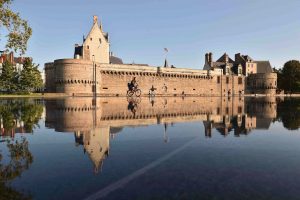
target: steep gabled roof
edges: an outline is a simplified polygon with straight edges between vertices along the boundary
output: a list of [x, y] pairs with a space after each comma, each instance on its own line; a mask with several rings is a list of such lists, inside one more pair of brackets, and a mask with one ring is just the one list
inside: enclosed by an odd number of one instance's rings
[[111, 55], [110, 58], [110, 64], [123, 64], [123, 62], [121, 58], [114, 56]]
[[234, 61], [225, 53], [216, 61], [219, 62], [224, 62], [225, 64], [226, 59], [226, 55], [228, 58], [228, 62], [230, 63], [234, 63]]
[[242, 57], [243, 57], [245, 61], [249, 61], [249, 60], [253, 61], [253, 60], [250, 56], [246, 55], [242, 55]]
[[271, 65], [269, 61], [255, 61], [257, 64], [257, 73], [272, 73], [273, 71]]
[[[109, 42], [108, 37], [108, 33], [103, 32], [102, 28], [100, 27], [99, 26], [97, 21], [96, 20], [93, 24], [93, 25], [86, 38], [89, 38], [93, 31], [95, 31], [97, 29], [101, 32], [103, 36], [106, 40], [108, 42]], [[101, 25], [102, 27], [102, 24]]]

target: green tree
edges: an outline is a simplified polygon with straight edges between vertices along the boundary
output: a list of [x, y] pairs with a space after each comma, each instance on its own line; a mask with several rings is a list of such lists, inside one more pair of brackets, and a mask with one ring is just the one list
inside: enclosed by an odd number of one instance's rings
[[296, 60], [292, 60], [285, 63], [283, 68], [282, 71], [282, 85], [284, 90], [288, 92], [294, 93], [295, 92], [300, 92], [300, 62]]
[[20, 78], [20, 82], [19, 86], [22, 91], [31, 92], [37, 89], [38, 88], [42, 87], [42, 80], [41, 73], [38, 69], [38, 65], [33, 64], [31, 59], [28, 58], [24, 60], [23, 66], [23, 70], [21, 71]]
[[284, 78], [282, 72], [282, 68], [276, 69], [277, 68], [273, 68], [273, 72], [276, 73], [277, 73], [277, 88], [283, 90], [284, 90], [285, 86], [285, 83]]
[[0, 76], [0, 88], [2, 91], [9, 92], [15, 91], [17, 88], [17, 80], [18, 82], [17, 74], [15, 71], [13, 65], [9, 62], [7, 61], [3, 63], [2, 68], [2, 72]]
[[12, 11], [10, 7], [13, 1], [14, 0], [0, 0], [0, 28], [1, 30], [3, 26], [7, 31], [9, 33], [5, 36], [7, 37], [6, 48], [8, 50], [12, 50], [21, 54], [25, 53], [27, 49], [27, 45], [28, 41], [32, 34], [32, 29], [29, 27], [28, 22], [20, 17], [19, 13]]

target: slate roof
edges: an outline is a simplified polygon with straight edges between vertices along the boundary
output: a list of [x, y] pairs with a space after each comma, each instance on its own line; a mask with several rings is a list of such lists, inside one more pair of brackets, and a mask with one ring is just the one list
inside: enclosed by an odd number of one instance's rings
[[234, 61], [225, 53], [216, 61], [219, 62], [224, 62], [225, 64], [225, 57], [228, 56], [228, 59], [229, 63], [234, 63]]
[[82, 56], [82, 50], [83, 46], [78, 46], [76, 47], [75, 48], [75, 52], [74, 53], [75, 55], [79, 55]]
[[251, 61], [249, 60], [253, 61], [253, 60], [250, 56], [246, 55], [242, 55], [242, 57], [243, 57], [245, 61]]
[[[225, 66], [225, 62], [213, 62], [212, 65], [213, 68], [223, 68]], [[233, 63], [228, 63], [229, 68], [230, 67], [233, 67]]]
[[257, 73], [272, 73], [273, 71], [271, 65], [269, 61], [255, 61], [257, 64]]
[[122, 59], [115, 56], [110, 56], [110, 63], [113, 64], [123, 64], [123, 63]]

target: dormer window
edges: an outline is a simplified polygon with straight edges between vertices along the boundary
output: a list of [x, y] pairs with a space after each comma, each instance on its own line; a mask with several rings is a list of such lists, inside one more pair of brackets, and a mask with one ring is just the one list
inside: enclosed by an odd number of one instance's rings
[[229, 72], [229, 68], [226, 68], [226, 74], [230, 73]]
[[238, 74], [242, 74], [242, 72], [240, 71], [242, 71], [240, 67], [238, 70]]

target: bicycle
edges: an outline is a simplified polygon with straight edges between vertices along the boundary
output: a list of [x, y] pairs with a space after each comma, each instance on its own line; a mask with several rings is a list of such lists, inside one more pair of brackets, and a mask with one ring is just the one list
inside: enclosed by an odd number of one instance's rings
[[127, 91], [127, 96], [131, 97], [132, 96], [135, 94], [135, 96], [140, 97], [141, 95], [141, 90], [136, 87], [138, 86], [134, 87], [133, 89]]

